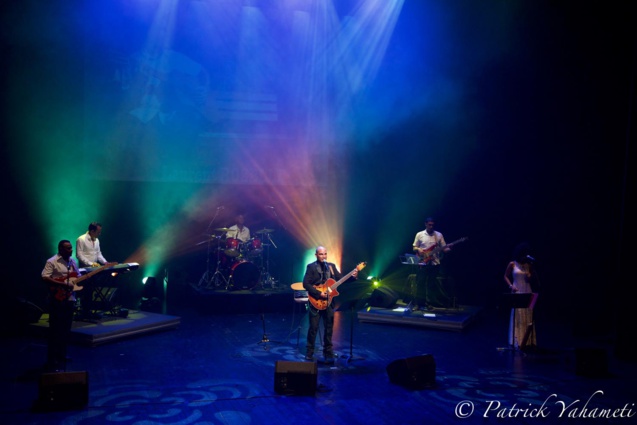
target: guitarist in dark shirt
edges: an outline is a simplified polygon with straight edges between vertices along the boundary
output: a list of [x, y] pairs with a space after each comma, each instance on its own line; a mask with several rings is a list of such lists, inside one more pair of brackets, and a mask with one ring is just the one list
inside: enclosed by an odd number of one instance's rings
[[50, 290], [49, 319], [49, 333], [46, 370], [50, 372], [62, 371], [66, 369], [68, 339], [72, 325], [76, 298], [74, 292], [77, 288], [74, 283], [80, 271], [72, 257], [73, 247], [69, 240], [61, 240], [58, 244], [58, 253], [52, 257], [48, 259], [41, 274], [42, 279], [48, 286]]
[[[335, 264], [327, 262], [327, 252], [326, 248], [322, 246], [318, 246], [315, 251], [316, 261], [307, 265], [303, 281], [303, 285], [308, 294], [310, 300], [309, 309], [309, 326], [307, 336], [306, 354], [305, 359], [309, 361], [313, 360], [316, 336], [318, 331], [320, 319], [323, 319], [324, 330], [323, 341], [323, 352], [325, 360], [329, 362], [333, 360], [335, 356], [333, 350], [332, 338], [334, 319], [334, 310], [331, 304], [331, 296], [330, 291], [324, 284], [330, 279], [341, 280], [343, 276], [337, 268]], [[358, 267], [350, 273], [350, 279], [355, 280], [358, 273]]]

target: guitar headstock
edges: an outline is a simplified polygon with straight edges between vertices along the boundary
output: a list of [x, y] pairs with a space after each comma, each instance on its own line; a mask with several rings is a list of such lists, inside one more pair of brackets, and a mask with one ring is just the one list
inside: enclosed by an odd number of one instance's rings
[[359, 263], [356, 267], [357, 270], [360, 271], [364, 268], [366, 267], [366, 262], [363, 262]]

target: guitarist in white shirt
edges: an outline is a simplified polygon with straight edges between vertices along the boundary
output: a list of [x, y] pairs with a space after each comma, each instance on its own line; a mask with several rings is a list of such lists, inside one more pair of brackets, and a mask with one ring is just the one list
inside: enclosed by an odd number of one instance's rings
[[423, 307], [428, 308], [441, 306], [439, 293], [440, 291], [438, 279], [440, 274], [441, 254], [449, 252], [454, 244], [447, 244], [442, 233], [434, 229], [435, 221], [433, 217], [426, 217], [425, 222], [426, 228], [416, 234], [413, 244], [413, 250], [420, 258], [420, 265], [417, 275], [417, 290], [416, 299], [412, 301], [414, 310]]
[[[323, 352], [326, 362], [333, 362], [335, 356], [333, 350], [332, 338], [334, 319], [334, 311], [331, 301], [329, 291], [322, 287], [328, 279], [341, 280], [343, 276], [334, 263], [327, 262], [327, 252], [326, 248], [322, 246], [318, 246], [315, 251], [316, 261], [307, 265], [303, 281], [303, 287], [307, 291], [311, 301], [315, 301], [309, 303], [309, 326], [307, 336], [306, 354], [305, 359], [309, 361], [313, 360], [315, 346], [315, 342], [321, 318], [323, 319], [324, 331], [323, 340]], [[358, 274], [358, 269], [354, 269], [351, 273], [350, 279], [355, 280]], [[322, 309], [317, 308], [314, 304], [322, 304], [326, 307]]]
[[58, 244], [58, 253], [52, 257], [48, 259], [41, 273], [42, 280], [48, 285], [51, 291], [49, 309], [49, 332], [46, 369], [49, 372], [58, 372], [66, 369], [68, 339], [72, 325], [76, 298], [73, 291], [75, 287], [74, 282], [79, 274], [79, 269], [72, 257], [73, 247], [69, 240], [61, 240]]

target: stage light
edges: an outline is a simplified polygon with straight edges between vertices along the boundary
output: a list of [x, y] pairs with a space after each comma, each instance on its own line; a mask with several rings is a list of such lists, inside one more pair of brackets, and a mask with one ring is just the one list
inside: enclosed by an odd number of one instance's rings
[[156, 312], [160, 312], [162, 308], [162, 303], [161, 301], [163, 297], [162, 289], [159, 286], [156, 278], [152, 276], [147, 276], [142, 279], [144, 286], [142, 292], [142, 298], [140, 304], [140, 309], [144, 311]]
[[381, 284], [381, 280], [379, 277], [373, 276], [368, 276], [367, 279], [373, 286], [378, 286]]

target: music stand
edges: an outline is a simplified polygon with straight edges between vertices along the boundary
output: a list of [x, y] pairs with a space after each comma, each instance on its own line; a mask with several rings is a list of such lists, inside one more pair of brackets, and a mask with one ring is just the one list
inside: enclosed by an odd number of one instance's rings
[[[365, 283], [356, 285], [354, 281], [350, 283], [346, 283], [339, 287], [341, 296], [338, 298], [344, 299], [339, 306], [334, 310], [339, 311], [349, 310], [350, 314], [350, 341], [349, 354], [344, 354], [340, 356], [348, 362], [356, 360], [366, 360], [362, 357], [357, 357], [353, 355], [353, 339], [354, 331], [355, 311], [362, 309], [367, 303], [371, 294], [366, 292], [369, 288], [369, 284]], [[362, 287], [365, 291], [365, 294], [361, 296], [355, 296], [360, 294]]]
[[[512, 309], [527, 308], [533, 310], [538, 297], [538, 293], [503, 293], [499, 305], [505, 309]], [[522, 341], [520, 347], [525, 347], [532, 330], [534, 324], [529, 324], [526, 330]], [[511, 347], [499, 347], [498, 351], [511, 350]]]
[[538, 297], [538, 293], [503, 293], [500, 304], [504, 308], [511, 309], [522, 308], [526, 308], [533, 309]]

